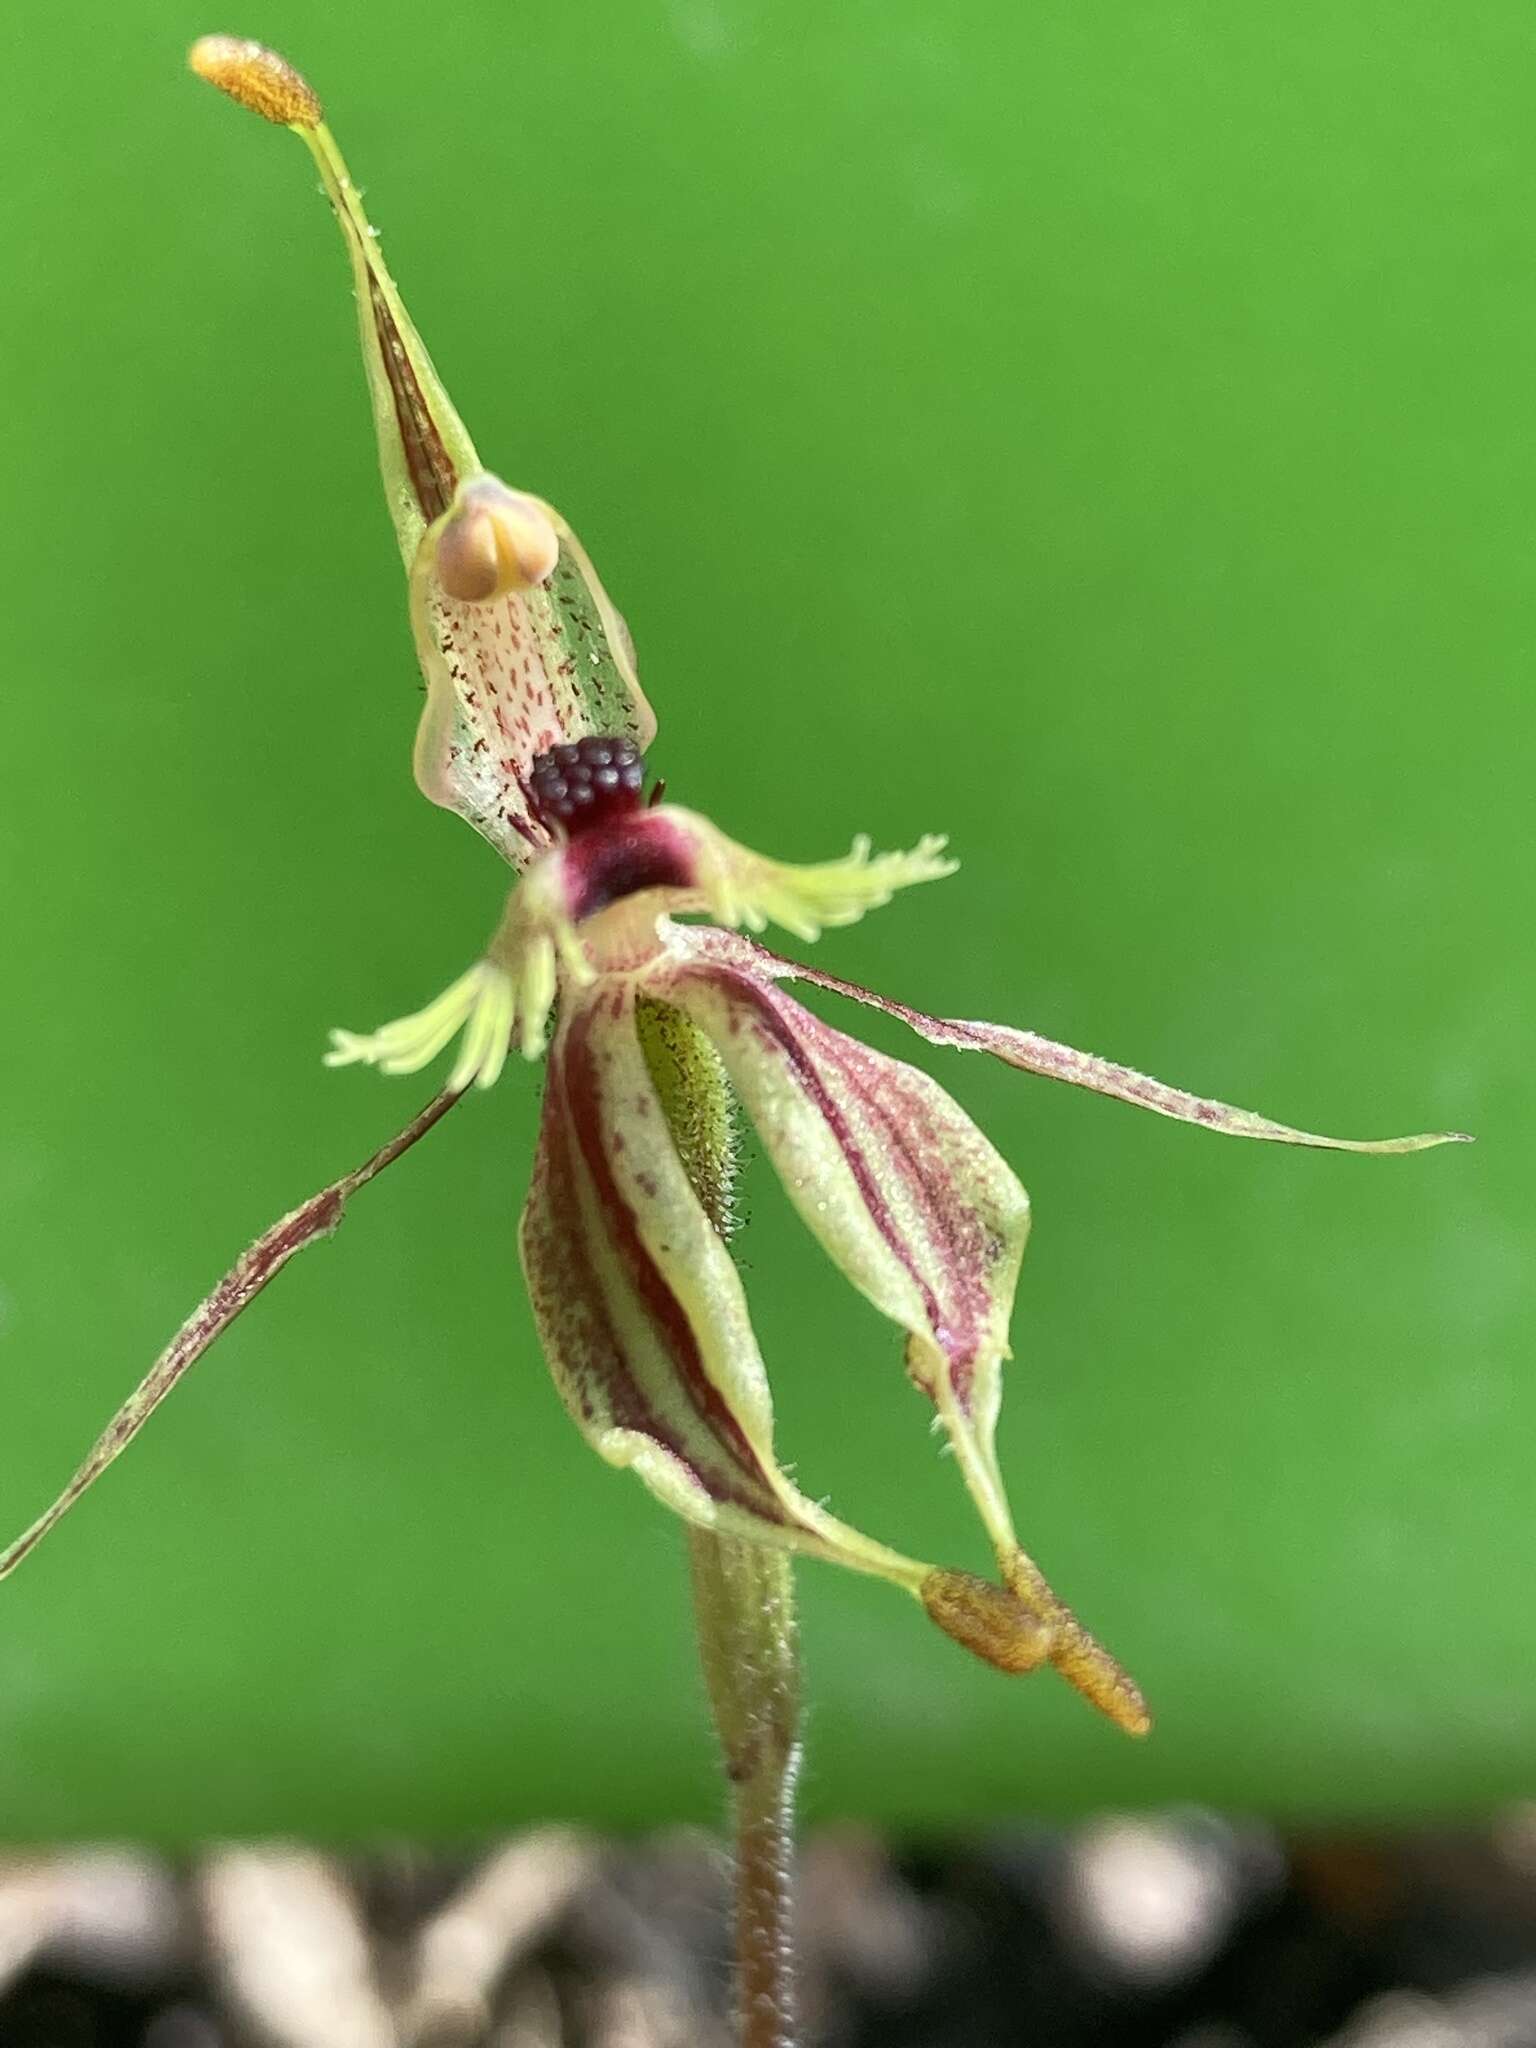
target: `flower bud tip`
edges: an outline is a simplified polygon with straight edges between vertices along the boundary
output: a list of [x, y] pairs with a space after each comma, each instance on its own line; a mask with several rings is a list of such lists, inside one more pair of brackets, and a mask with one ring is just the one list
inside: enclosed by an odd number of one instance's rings
[[249, 110], [274, 124], [313, 128], [323, 123], [323, 111], [320, 101], [304, 77], [281, 56], [256, 41], [224, 35], [202, 36], [189, 50], [188, 61], [192, 71]]

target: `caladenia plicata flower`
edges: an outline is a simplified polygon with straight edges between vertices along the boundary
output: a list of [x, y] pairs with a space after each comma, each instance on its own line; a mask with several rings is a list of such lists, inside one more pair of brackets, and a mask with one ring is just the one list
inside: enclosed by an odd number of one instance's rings
[[[1138, 1688], [1055, 1594], [1018, 1541], [994, 1447], [1010, 1311], [1029, 1226], [1028, 1197], [1008, 1164], [934, 1080], [825, 1024], [789, 992], [797, 980], [890, 1013], [932, 1044], [970, 1051], [1225, 1134], [1352, 1153], [1412, 1153], [1458, 1133], [1361, 1142], [1322, 1137], [1201, 1097], [1020, 1029], [932, 1017], [769, 950], [756, 939], [771, 924], [807, 942], [953, 870], [939, 837], [879, 856], [860, 838], [844, 858], [800, 866], [751, 852], [694, 809], [646, 798], [644, 754], [655, 732], [626, 629], [571, 528], [548, 503], [486, 472], [403, 306], [312, 89], [284, 61], [257, 45], [220, 36], [195, 46], [192, 67], [243, 105], [300, 135], [318, 166], [348, 247], [387, 498], [407, 573], [412, 627], [428, 691], [415, 746], [415, 775], [426, 796], [466, 818], [516, 873], [504, 915], [481, 958], [420, 1012], [365, 1034], [336, 1031], [328, 1061], [411, 1074], [454, 1048], [447, 1086], [390, 1145], [267, 1231], [189, 1320], [53, 1507], [0, 1560], [8, 1572], [119, 1452], [185, 1370], [295, 1252], [336, 1226], [348, 1197], [419, 1139], [470, 1087], [489, 1088], [512, 1053], [547, 1061], [542, 1126], [519, 1242], [540, 1338], [566, 1406], [594, 1448], [696, 1528], [774, 1551], [820, 1558], [893, 1583], [953, 1638], [1007, 1673], [1051, 1665], [1130, 1734], [1150, 1725]], [[769, 1384], [731, 1248], [731, 1118], [748, 1116], [802, 1221], [851, 1284], [903, 1332], [907, 1375], [935, 1409], [993, 1550], [996, 1578], [913, 1559], [837, 1519], [793, 1483], [776, 1456]]]

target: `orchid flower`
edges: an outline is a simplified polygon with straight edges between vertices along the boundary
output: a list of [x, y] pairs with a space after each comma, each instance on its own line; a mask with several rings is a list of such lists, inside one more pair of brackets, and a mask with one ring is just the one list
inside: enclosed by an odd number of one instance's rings
[[[0, 1560], [0, 1576], [15, 1565], [122, 1448], [191, 1363], [292, 1254], [336, 1226], [347, 1198], [412, 1144], [468, 1089], [496, 1083], [511, 1051], [547, 1062], [541, 1133], [519, 1243], [540, 1337], [564, 1404], [593, 1448], [693, 1526], [850, 1567], [907, 1591], [950, 1636], [1005, 1672], [1052, 1665], [1127, 1732], [1144, 1733], [1150, 1720], [1137, 1687], [1056, 1595], [1018, 1541], [994, 1447], [1011, 1306], [1029, 1226], [1029, 1199], [1010, 1167], [936, 1081], [832, 1028], [788, 993], [797, 980], [897, 1016], [920, 1037], [1230, 1135], [1353, 1153], [1409, 1153], [1458, 1133], [1358, 1142], [1321, 1137], [1180, 1089], [1021, 1029], [934, 1017], [767, 950], [757, 937], [773, 925], [806, 943], [954, 870], [939, 836], [878, 856], [861, 837], [844, 857], [802, 866], [752, 852], [695, 810], [646, 798], [644, 754], [655, 732], [626, 628], [574, 533], [554, 507], [486, 471], [401, 301], [313, 90], [286, 62], [258, 45], [218, 36], [194, 47], [192, 68], [239, 102], [301, 137], [317, 164], [351, 258], [385, 489], [406, 570], [412, 628], [428, 691], [413, 755], [420, 789], [477, 829], [515, 874], [504, 916], [480, 959], [419, 1012], [366, 1033], [336, 1031], [327, 1061], [413, 1074], [455, 1047], [446, 1087], [390, 1146], [269, 1230], [185, 1326], [55, 1505]], [[801, 1219], [851, 1285], [903, 1333], [906, 1373], [935, 1409], [995, 1556], [997, 1579], [914, 1559], [840, 1521], [793, 1483], [776, 1453], [769, 1383], [730, 1246], [730, 1103], [746, 1113]]]

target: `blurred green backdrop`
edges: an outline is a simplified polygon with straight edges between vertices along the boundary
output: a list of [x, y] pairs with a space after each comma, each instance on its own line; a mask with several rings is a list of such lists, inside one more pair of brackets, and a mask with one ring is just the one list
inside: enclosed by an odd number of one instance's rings
[[[8, 1535], [40, 1507], [174, 1324], [251, 1234], [388, 1134], [428, 1090], [319, 1065], [325, 1026], [370, 1026], [432, 995], [470, 959], [499, 911], [504, 875], [467, 828], [417, 799], [407, 765], [418, 700], [398, 566], [380, 500], [340, 243], [301, 150], [184, 75], [184, 44], [208, 28], [254, 33], [290, 52], [324, 94], [413, 310], [488, 460], [571, 515], [635, 629], [671, 789], [749, 842], [803, 858], [948, 827], [964, 870], [823, 945], [825, 963], [939, 1011], [1016, 1020], [1321, 1130], [1476, 1129], [1478, 1149], [1382, 1163], [1228, 1144], [957, 1056], [919, 1051], [1022, 1170], [1037, 1202], [1002, 1443], [1025, 1541], [1147, 1685], [1160, 1726], [1131, 1746], [1053, 1681], [1007, 1682], [963, 1657], [886, 1588], [806, 1568], [812, 1810], [932, 1820], [1190, 1797], [1306, 1814], [1457, 1808], [1532, 1787], [1529, 769], [1536, 628], [1536, 24], [1524, 0], [1297, 0], [1283, 9], [1147, 0], [796, 0], [294, 5], [220, 21], [171, 0], [85, 4], [13, 24], [2, 162], [6, 676], [0, 700], [6, 995], [0, 1016], [0, 1506]], [[0, 1834], [465, 1831], [550, 1812], [635, 1821], [713, 1812], [716, 1791], [685, 1611], [678, 1528], [580, 1445], [536, 1355], [512, 1239], [531, 1154], [538, 1079], [513, 1071], [389, 1178], [237, 1328], [84, 1509], [0, 1597]], [[800, 1483], [904, 1549], [981, 1564], [979, 1536], [886, 1329], [842, 1288], [759, 1172], [744, 1258]]]

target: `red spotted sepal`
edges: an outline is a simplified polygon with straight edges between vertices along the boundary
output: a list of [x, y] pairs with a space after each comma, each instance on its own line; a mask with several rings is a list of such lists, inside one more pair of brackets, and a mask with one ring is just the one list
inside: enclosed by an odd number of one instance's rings
[[486, 472], [383, 261], [380, 245], [312, 88], [286, 60], [251, 40], [215, 35], [193, 45], [191, 68], [241, 104], [301, 137], [314, 159], [344, 237], [356, 289], [360, 332], [386, 497], [409, 580], [411, 623], [428, 691], [413, 756], [418, 785], [432, 801], [463, 816], [516, 868], [550, 841], [536, 815], [529, 784], [534, 759], [548, 749], [592, 735], [627, 738], [643, 750], [655, 733], [655, 719], [639, 686], [629, 633], [574, 532], [552, 505]]

